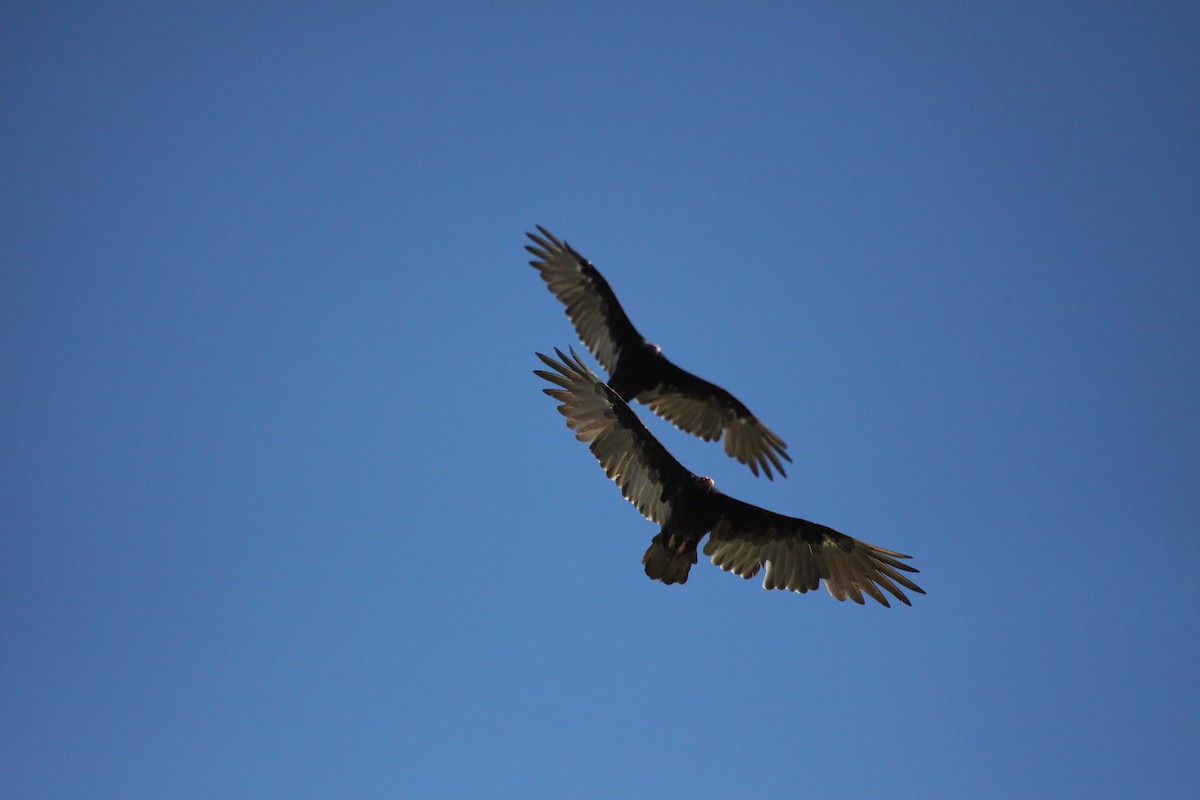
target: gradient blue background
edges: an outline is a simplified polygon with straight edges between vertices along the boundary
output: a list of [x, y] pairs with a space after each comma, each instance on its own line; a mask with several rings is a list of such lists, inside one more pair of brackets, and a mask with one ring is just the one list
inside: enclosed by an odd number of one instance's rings
[[[0, 380], [0, 793], [7, 797], [729, 797], [1090, 798], [1193, 796], [1197, 784], [1200, 473], [1200, 9], [1195, 3], [631, 3], [593, 4], [11, 3], [0, 5]], [[647, 421], [683, 463], [735, 496], [912, 554], [929, 595], [892, 610], [759, 589], [701, 561], [683, 589], [648, 582], [639, 559], [656, 529], [623, 500], [542, 393], [533, 352], [577, 342], [521, 247], [534, 223], [563, 236], [603, 269], [637, 326], [678, 362], [731, 389], [788, 441], [795, 462], [786, 481], [758, 481], [714, 447]]]

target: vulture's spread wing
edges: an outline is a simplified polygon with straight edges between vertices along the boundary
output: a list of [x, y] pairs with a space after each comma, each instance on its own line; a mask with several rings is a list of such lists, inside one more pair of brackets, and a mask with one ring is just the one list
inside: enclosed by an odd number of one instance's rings
[[558, 361], [540, 353], [536, 355], [554, 372], [538, 370], [534, 373], [559, 387], [543, 389], [545, 393], [561, 402], [558, 408], [579, 440], [587, 443], [608, 476], [616, 482], [622, 494], [647, 518], [661, 525], [671, 514], [670, 503], [678, 488], [693, 477], [653, 436], [624, 401], [583, 364], [574, 351], [569, 358], [557, 349]]
[[756, 476], [762, 471], [768, 479], [773, 479], [772, 469], [787, 477], [780, 459], [792, 461], [786, 452], [786, 443], [752, 414], [748, 408], [727, 391], [684, 370], [663, 357], [660, 382], [653, 388], [638, 394], [636, 399], [649, 407], [652, 411], [683, 430], [707, 441], [713, 441], [724, 437], [724, 447], [727, 454], [749, 467]]
[[726, 496], [721, 498], [724, 507], [703, 551], [717, 566], [746, 578], [754, 577], [765, 564], [764, 588], [805, 592], [816, 589], [823, 579], [832, 597], [840, 600], [851, 599], [862, 605], [864, 593], [885, 606], [891, 606], [881, 588], [905, 604], [912, 605], [900, 587], [923, 594], [923, 590], [904, 574], [919, 571], [901, 562], [909, 556], [870, 545], [822, 525], [778, 514]]
[[593, 265], [567, 244], [538, 225], [540, 234], [526, 234], [536, 246], [527, 245], [525, 249], [537, 258], [528, 263], [539, 270], [549, 289], [563, 304], [581, 340], [611, 375], [623, 351], [642, 344], [643, 339], [628, 318], [608, 283]]

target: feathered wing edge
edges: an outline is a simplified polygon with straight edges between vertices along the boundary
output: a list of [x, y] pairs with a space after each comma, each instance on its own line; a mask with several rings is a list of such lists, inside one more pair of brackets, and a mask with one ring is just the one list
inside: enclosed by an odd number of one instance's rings
[[543, 389], [544, 393], [561, 402], [558, 408], [579, 441], [587, 443], [609, 478], [615, 481], [622, 494], [650, 521], [663, 525], [670, 515], [668, 491], [690, 477], [690, 473], [658, 442], [627, 404], [589, 369], [572, 349], [570, 358], [556, 348], [560, 362], [538, 352], [539, 359], [554, 371], [535, 370], [535, 374], [558, 387]]
[[536, 246], [526, 245], [524, 249], [537, 258], [528, 263], [538, 270], [553, 295], [561, 302], [581, 341], [611, 375], [625, 348], [633, 346], [643, 340], [624, 311], [608, 283], [595, 267], [575, 250], [541, 226], [536, 226], [541, 235], [530, 233], [525, 234]]
[[772, 467], [783, 477], [787, 476], [779, 458], [789, 462], [793, 461], [786, 451], [786, 443], [776, 434], [755, 417], [734, 417], [727, 422], [724, 432], [725, 438], [724, 448], [727, 454], [739, 462], [748, 466], [756, 477], [760, 468], [769, 480], [773, 480]]
[[917, 569], [901, 562], [910, 556], [871, 545], [822, 525], [778, 514], [726, 497], [726, 508], [711, 532], [703, 551], [719, 567], [749, 580], [765, 565], [764, 589], [785, 589], [802, 593], [816, 589], [823, 579], [830, 594], [839, 601], [851, 599], [860, 605], [864, 603], [864, 593], [886, 607], [891, 606], [881, 588], [906, 605], [912, 605], [900, 587], [921, 594], [925, 592], [903, 573], [918, 573]]
[[637, 399], [647, 405], [652, 411], [682, 430], [706, 441], [714, 441], [724, 437], [724, 449], [726, 454], [748, 467], [756, 477], [760, 472], [773, 481], [773, 469], [786, 478], [781, 460], [792, 461], [786, 450], [786, 443], [752, 414], [746, 407], [724, 389], [686, 372], [672, 364], [672, 368], [687, 376], [697, 387], [691, 392], [666, 383], [638, 395]]

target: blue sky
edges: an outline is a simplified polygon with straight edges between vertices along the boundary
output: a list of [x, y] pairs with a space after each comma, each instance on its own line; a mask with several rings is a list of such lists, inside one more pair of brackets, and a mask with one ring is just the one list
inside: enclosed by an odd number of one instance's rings
[[[1193, 3], [160, 4], [6, 3], [0, 10], [0, 369], [0, 529], [0, 789], [9, 797], [736, 797], [747, 793], [952, 798], [1189, 796], [1197, 782], [1200, 462], [1200, 7]], [[926, 595], [893, 610], [760, 589], [701, 561], [685, 588], [647, 581], [639, 561], [656, 529], [623, 500], [541, 391], [534, 351], [577, 344], [568, 322], [521, 249], [535, 223], [568, 240], [604, 271], [637, 326], [679, 363], [731, 389], [790, 444], [789, 479], [757, 480], [719, 451], [642, 414], [670, 451], [731, 495], [913, 555]]]

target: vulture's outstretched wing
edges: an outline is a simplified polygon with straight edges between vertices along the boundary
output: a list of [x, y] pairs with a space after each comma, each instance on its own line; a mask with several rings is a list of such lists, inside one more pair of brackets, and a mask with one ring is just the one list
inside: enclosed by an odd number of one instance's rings
[[907, 605], [912, 605], [900, 587], [922, 594], [923, 590], [904, 574], [919, 571], [899, 561], [909, 556], [873, 546], [819, 524], [778, 514], [726, 496], [721, 496], [722, 511], [703, 550], [717, 566], [749, 579], [765, 565], [764, 589], [790, 589], [801, 593], [816, 589], [822, 579], [833, 597], [840, 601], [849, 598], [862, 605], [864, 592], [884, 606], [891, 607], [881, 588]]
[[537, 226], [541, 236], [531, 233], [526, 234], [537, 246], [526, 245], [526, 250], [536, 257], [530, 264], [539, 270], [549, 289], [566, 307], [566, 311], [583, 343], [611, 376], [622, 353], [641, 345], [644, 340], [629, 320], [608, 283], [593, 265], [567, 244], [554, 236], [541, 226]]
[[706, 441], [714, 441], [724, 437], [724, 448], [727, 454], [748, 467], [756, 477], [761, 469], [768, 479], [773, 480], [772, 467], [783, 477], [787, 476], [780, 459], [791, 461], [784, 441], [755, 417], [748, 408], [727, 391], [684, 370], [663, 357], [658, 385], [637, 395], [636, 399], [645, 404], [654, 412], [681, 429]]
[[559, 362], [538, 352], [538, 357], [555, 372], [536, 370], [535, 374], [561, 388], [546, 388], [543, 392], [563, 403], [557, 407], [580, 442], [586, 442], [608, 476], [616, 482], [622, 494], [648, 519], [661, 525], [670, 517], [670, 503], [680, 486], [693, 477], [657, 440], [623, 401], [585, 365], [573, 351], [569, 358], [556, 348]]

